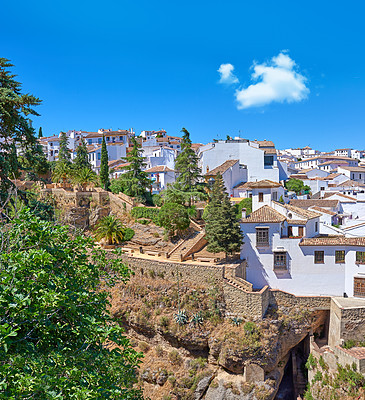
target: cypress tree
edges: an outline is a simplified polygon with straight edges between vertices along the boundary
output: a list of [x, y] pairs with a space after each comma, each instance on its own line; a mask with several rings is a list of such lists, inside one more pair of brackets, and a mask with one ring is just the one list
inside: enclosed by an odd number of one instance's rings
[[182, 140], [181, 147], [181, 153], [177, 156], [175, 164], [175, 170], [178, 174], [177, 181], [182, 187], [185, 191], [189, 192], [193, 191], [195, 185], [201, 176], [201, 170], [198, 165], [198, 157], [195, 152], [192, 148], [192, 142], [190, 138], [190, 133], [184, 128], [180, 131], [184, 133]]
[[79, 170], [80, 169], [87, 168], [91, 169], [91, 165], [88, 159], [88, 155], [86, 143], [84, 139], [82, 137], [81, 142], [77, 147], [76, 150], [76, 156], [74, 160], [74, 165], [75, 169]]
[[109, 171], [108, 160], [108, 155], [105, 138], [103, 134], [101, 153], [100, 175], [100, 179], [102, 187], [106, 190], [108, 191], [110, 187]]
[[231, 203], [225, 189], [222, 177], [219, 173], [214, 183], [211, 195], [211, 200], [208, 206], [207, 216], [205, 217], [206, 223], [206, 238], [208, 242], [207, 250], [214, 253], [224, 251], [226, 255], [240, 251], [242, 240], [242, 235], [236, 213], [236, 209]]
[[142, 170], [147, 165], [144, 161], [142, 146], [138, 143], [135, 137], [131, 137], [132, 146], [132, 150], [128, 153], [127, 157], [122, 159], [126, 162], [130, 164], [124, 167], [127, 172], [123, 174], [119, 179], [123, 182], [123, 186], [125, 189], [125, 194], [137, 198], [141, 201], [146, 201], [147, 197], [147, 189], [151, 186], [151, 181], [149, 178], [147, 173]]
[[38, 138], [42, 138], [43, 137], [42, 128], [41, 126], [39, 129], [38, 136]]
[[59, 162], [61, 162], [67, 164], [71, 164], [71, 159], [70, 152], [68, 146], [68, 140], [67, 135], [65, 132], [61, 132], [59, 149], [59, 153], [58, 158]]

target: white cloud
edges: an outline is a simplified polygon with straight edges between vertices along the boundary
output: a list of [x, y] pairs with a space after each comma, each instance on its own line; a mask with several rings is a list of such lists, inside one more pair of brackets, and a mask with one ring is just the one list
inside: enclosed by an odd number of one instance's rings
[[233, 74], [234, 67], [233, 65], [228, 63], [229, 64], [221, 64], [218, 70], [218, 71], [221, 75], [219, 83], [231, 84], [238, 83], [239, 81], [237, 77]]
[[281, 52], [278, 56], [273, 57], [269, 63], [258, 64], [254, 63], [252, 67], [253, 71], [251, 76], [252, 80], [257, 81], [257, 83], [252, 84], [246, 88], [236, 89], [235, 95], [239, 109], [246, 109], [252, 107], [264, 106], [273, 102], [289, 102], [298, 102], [306, 98], [309, 94], [309, 90], [306, 85], [307, 79], [301, 74], [297, 70], [295, 61], [290, 58], [285, 52]]

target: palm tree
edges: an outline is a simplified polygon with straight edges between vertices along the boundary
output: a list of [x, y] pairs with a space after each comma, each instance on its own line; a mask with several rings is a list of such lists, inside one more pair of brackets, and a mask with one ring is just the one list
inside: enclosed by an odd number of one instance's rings
[[94, 183], [94, 184], [98, 182], [98, 178], [95, 172], [90, 169], [91, 168], [84, 167], [77, 171], [75, 171], [75, 175], [72, 178], [72, 182], [75, 184], [80, 184], [82, 187], [83, 191], [85, 191], [85, 187], [90, 183]]
[[118, 244], [123, 241], [124, 234], [126, 229], [120, 220], [113, 215], [109, 215], [102, 218], [97, 225], [95, 231], [95, 236], [96, 240], [101, 241], [99, 240], [105, 239], [108, 245]]
[[53, 182], [57, 182], [66, 183], [66, 182], [70, 175], [71, 170], [70, 167], [67, 163], [61, 162], [57, 162], [52, 174], [52, 180]]

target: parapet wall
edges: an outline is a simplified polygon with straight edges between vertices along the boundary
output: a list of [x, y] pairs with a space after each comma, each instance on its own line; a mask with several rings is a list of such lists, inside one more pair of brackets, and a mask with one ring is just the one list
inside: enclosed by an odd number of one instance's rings
[[226, 265], [176, 263], [167, 260], [165, 261], [146, 259], [140, 257], [123, 254], [122, 259], [136, 272], [148, 274], [152, 271], [156, 274], [163, 274], [163, 276], [177, 279], [177, 273], [181, 283], [187, 284], [191, 282], [205, 286], [211, 286], [217, 284], [222, 288], [224, 294], [225, 304], [224, 314], [229, 317], [236, 317], [254, 319], [258, 320], [262, 319], [270, 306], [277, 307], [288, 312], [295, 309], [300, 308], [306, 309], [310, 311], [319, 310], [330, 310], [331, 297], [324, 297], [298, 296], [278, 290], [271, 290], [267, 285], [259, 291], [251, 291], [252, 285], [241, 278], [236, 278], [232, 271], [236, 269], [238, 274], [241, 274], [242, 264]]

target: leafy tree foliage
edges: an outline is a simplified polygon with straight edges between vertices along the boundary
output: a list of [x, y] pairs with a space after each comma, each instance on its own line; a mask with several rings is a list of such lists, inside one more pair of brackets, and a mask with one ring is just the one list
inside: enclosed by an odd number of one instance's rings
[[246, 209], [246, 213], [247, 215], [251, 214], [252, 210], [252, 198], [244, 198], [243, 201], [242, 199], [238, 205], [236, 205], [237, 213], [237, 217], [238, 219], [242, 218], [242, 209], [244, 208]]
[[226, 255], [240, 250], [242, 242], [242, 235], [238, 221], [235, 208], [231, 203], [225, 189], [222, 177], [219, 173], [215, 180], [212, 191], [207, 214], [205, 217], [206, 223], [206, 238], [208, 242], [207, 250], [215, 253], [225, 251]]
[[78, 184], [82, 186], [83, 190], [85, 190], [85, 188], [88, 184], [92, 183], [96, 184], [99, 180], [97, 174], [89, 168], [87, 167], [83, 167], [80, 169], [73, 169], [72, 176], [72, 182]]
[[109, 170], [108, 159], [109, 159], [104, 135], [103, 134], [101, 153], [100, 175], [100, 180], [101, 184], [104, 189], [105, 190], [109, 191], [110, 187]]
[[187, 208], [180, 204], [174, 203], [166, 203], [161, 207], [158, 218], [160, 226], [164, 227], [165, 231], [168, 235], [172, 237], [176, 234], [180, 234], [189, 227], [190, 221], [188, 213]]
[[285, 183], [286, 188], [290, 191], [294, 191], [297, 195], [306, 191], [310, 191], [310, 187], [304, 184], [302, 180], [298, 179], [291, 178], [290, 180]]
[[33, 108], [41, 103], [41, 100], [29, 94], [23, 94], [21, 91], [21, 84], [14, 79], [15, 76], [8, 69], [13, 66], [6, 58], [0, 58], [0, 200], [4, 201], [7, 198], [9, 189], [15, 186], [10, 180], [18, 176], [20, 172], [32, 172], [35, 174], [43, 173], [41, 171], [47, 168], [47, 163], [41, 147], [37, 140], [29, 119], [31, 115], [37, 116], [39, 115]]
[[201, 175], [201, 170], [198, 165], [198, 158], [195, 152], [192, 148], [192, 143], [190, 137], [190, 133], [184, 128], [182, 128], [183, 136], [181, 144], [181, 153], [177, 157], [175, 163], [175, 169], [177, 176], [178, 189], [184, 191], [188, 200], [189, 206], [191, 205], [194, 198], [197, 194], [198, 190], [197, 183]]
[[105, 288], [114, 284], [117, 279], [126, 283], [131, 271], [117, 259], [108, 260], [104, 251], [93, 249], [93, 239], [82, 236], [70, 237], [68, 227], [41, 220], [26, 210], [22, 210], [17, 218], [10, 224], [0, 227], [1, 243], [6, 243], [0, 254], [0, 377], [0, 397], [10, 399], [125, 399], [142, 399], [141, 392], [132, 386], [136, 381], [136, 371], [140, 355], [134, 351], [122, 333], [122, 328], [113, 321], [109, 313], [108, 294]]
[[66, 165], [71, 165], [71, 157], [70, 152], [68, 146], [68, 140], [67, 135], [65, 132], [61, 132], [60, 138], [59, 149], [58, 161], [61, 163], [68, 164]]
[[67, 162], [61, 162], [59, 161], [55, 163], [55, 165], [54, 169], [52, 173], [52, 181], [55, 182], [65, 183], [72, 177], [72, 173], [71, 164], [65, 163]]
[[137, 141], [135, 137], [131, 137], [132, 149], [123, 160], [130, 165], [128, 165], [123, 168], [127, 171], [112, 183], [113, 192], [117, 193], [122, 192], [129, 196], [137, 198], [141, 202], [145, 203], [149, 197], [147, 191], [150, 187], [152, 182], [149, 178], [147, 173], [142, 170], [146, 165], [146, 164], [142, 155], [142, 150], [141, 146]]
[[111, 214], [102, 218], [98, 223], [95, 230], [95, 236], [96, 240], [100, 240], [105, 239], [108, 245], [117, 244], [123, 242], [126, 228], [124, 226], [121, 221]]
[[77, 146], [76, 151], [76, 156], [74, 160], [73, 165], [74, 169], [77, 170], [82, 168], [86, 168], [91, 169], [92, 167], [88, 159], [88, 155], [86, 143], [84, 139], [82, 137], [81, 143]]

